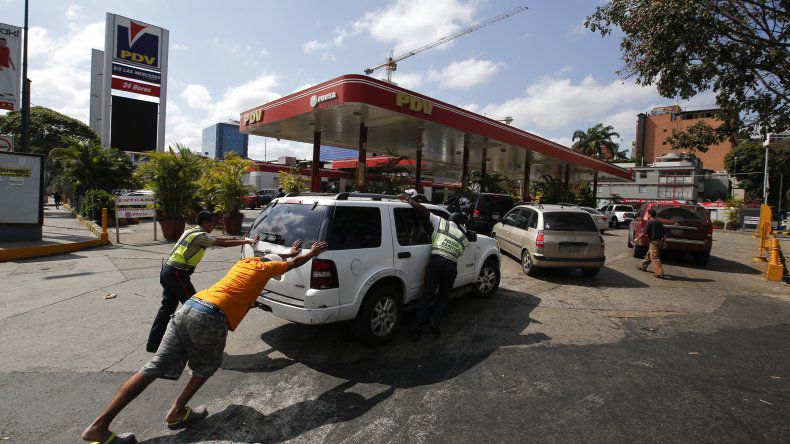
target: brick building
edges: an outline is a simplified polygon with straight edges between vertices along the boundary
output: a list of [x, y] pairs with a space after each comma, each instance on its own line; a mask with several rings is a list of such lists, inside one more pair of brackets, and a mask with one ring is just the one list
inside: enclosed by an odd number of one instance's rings
[[[640, 113], [638, 116], [635, 149], [635, 155], [638, 165], [652, 163], [658, 158], [673, 151], [671, 145], [666, 140], [674, 131], [683, 130], [698, 122], [703, 121], [714, 128], [720, 125], [721, 121], [714, 117], [715, 109], [689, 110], [684, 111], [677, 105], [655, 108], [648, 113]], [[718, 144], [713, 146], [705, 153], [697, 152], [696, 154], [703, 162], [706, 168], [715, 171], [724, 171], [724, 157], [734, 146], [733, 141], [728, 139]]]

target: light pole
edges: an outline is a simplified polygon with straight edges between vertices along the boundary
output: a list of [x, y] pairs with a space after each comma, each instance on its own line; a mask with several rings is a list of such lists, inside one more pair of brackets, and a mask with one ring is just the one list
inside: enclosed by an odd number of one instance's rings
[[28, 42], [29, 38], [28, 27], [28, 0], [25, 0], [24, 13], [24, 43], [23, 50], [22, 73], [22, 96], [21, 135], [22, 152], [30, 152], [30, 133], [29, 129], [30, 109], [30, 93], [29, 80], [27, 75], [28, 61]]

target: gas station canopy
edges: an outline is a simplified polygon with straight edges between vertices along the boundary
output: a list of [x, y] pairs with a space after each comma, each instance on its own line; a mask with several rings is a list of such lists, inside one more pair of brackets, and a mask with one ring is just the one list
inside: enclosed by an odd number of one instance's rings
[[565, 181], [632, 180], [631, 172], [605, 161], [581, 154], [559, 144], [501, 122], [388, 83], [365, 76], [352, 74], [342, 76], [262, 105], [241, 114], [240, 129], [243, 133], [314, 144], [314, 160], [321, 144], [359, 150], [358, 169], [362, 169], [357, 181], [358, 188], [364, 188], [364, 170], [367, 149], [380, 154], [391, 153], [416, 159], [417, 179], [421, 179], [420, 173], [432, 175], [436, 182], [463, 182], [467, 179], [469, 166], [482, 171], [494, 171], [516, 177], [537, 178], [547, 174], [559, 179], [564, 173]]

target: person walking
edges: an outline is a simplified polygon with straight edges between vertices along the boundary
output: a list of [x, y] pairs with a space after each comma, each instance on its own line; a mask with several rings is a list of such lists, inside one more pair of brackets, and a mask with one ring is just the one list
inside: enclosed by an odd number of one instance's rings
[[62, 197], [59, 191], [55, 191], [53, 195], [53, 198], [56, 209], [59, 209], [59, 207], [62, 201]]
[[276, 198], [280, 198], [285, 196], [285, 191], [284, 193], [283, 188], [278, 188], [278, 192], [277, 193]]
[[[426, 232], [430, 227], [431, 241], [431, 252], [426, 270], [422, 297], [418, 305], [412, 341], [419, 341], [424, 327], [430, 315], [429, 328], [434, 335], [440, 335], [440, 323], [449, 299], [449, 293], [453, 286], [457, 273], [457, 262], [459, 258], [470, 243], [467, 236], [474, 236], [465, 230], [466, 216], [459, 212], [452, 213], [449, 220], [445, 220], [429, 211], [422, 205], [406, 194], [400, 194], [399, 198], [414, 208], [422, 221], [426, 222]], [[435, 301], [435, 306], [431, 313], [431, 304]]]
[[652, 263], [655, 277], [661, 279], [665, 277], [661, 259], [660, 249], [665, 246], [665, 233], [663, 223], [656, 218], [656, 210], [651, 208], [648, 212], [648, 220], [644, 232], [635, 240], [638, 241], [647, 236], [649, 243], [648, 250], [641, 264], [636, 267], [641, 271], [646, 271], [647, 267]]
[[185, 428], [207, 417], [209, 413], [203, 405], [193, 408], [188, 405], [189, 401], [201, 387], [220, 367], [228, 331], [234, 331], [251, 308], [258, 305], [257, 298], [270, 279], [302, 265], [326, 250], [326, 242], [315, 242], [307, 253], [301, 254], [301, 241], [296, 240], [287, 254], [268, 255], [264, 258], [255, 257], [240, 259], [220, 281], [209, 288], [198, 293], [184, 303], [169, 322], [162, 344], [153, 357], [141, 370], [123, 383], [112, 399], [104, 408], [99, 415], [82, 433], [82, 439], [92, 442], [122, 444], [137, 443], [133, 434], [117, 435], [110, 430], [110, 423], [128, 404], [138, 396], [157, 378], [178, 380], [185, 366], [189, 365], [191, 376], [180, 394], [174, 401], [165, 416], [166, 426], [171, 429]]
[[179, 302], [183, 303], [196, 293], [190, 277], [197, 265], [204, 256], [206, 248], [210, 246], [229, 247], [256, 243], [258, 238], [252, 240], [215, 238], [210, 235], [214, 228], [216, 221], [214, 214], [203, 210], [197, 217], [197, 225], [185, 231], [176, 243], [162, 269], [160, 273], [160, 283], [163, 288], [162, 300], [152, 325], [146, 347], [146, 352], [156, 352], [161, 342], [170, 319], [177, 309]]

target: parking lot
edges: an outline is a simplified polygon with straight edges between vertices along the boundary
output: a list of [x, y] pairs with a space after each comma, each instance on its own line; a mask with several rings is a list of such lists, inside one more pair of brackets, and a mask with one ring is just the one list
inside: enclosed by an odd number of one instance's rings
[[[786, 441], [790, 439], [790, 358], [786, 350], [790, 329], [790, 292], [786, 285], [766, 282], [752, 263], [755, 242], [749, 234], [716, 231], [710, 264], [701, 268], [687, 258], [667, 259], [665, 281], [639, 271], [626, 243], [626, 229], [606, 232], [606, 266], [594, 279], [567, 271], [547, 272], [533, 279], [524, 275], [516, 258], [503, 256], [501, 289], [488, 300], [461, 296], [450, 303], [440, 339], [427, 335], [415, 345], [404, 328], [392, 343], [375, 349], [358, 344], [346, 324], [311, 327], [289, 323], [258, 310], [251, 312], [229, 339], [222, 368], [193, 400], [207, 405], [212, 416], [189, 430], [168, 432], [162, 417], [182, 384], [159, 380], [120, 415], [113, 428], [118, 432], [133, 431], [142, 442], [282, 442], [395, 442], [654, 441], [661, 442]], [[153, 243], [90, 250], [49, 258], [0, 264], [0, 276], [9, 295], [0, 302], [0, 437], [13, 442], [74, 442], [120, 384], [149, 359], [143, 347], [161, 294], [158, 277], [161, 260], [171, 246]], [[210, 250], [192, 279], [199, 290], [219, 279], [240, 254], [236, 248]], [[406, 314], [406, 327], [412, 326], [413, 314]]]

